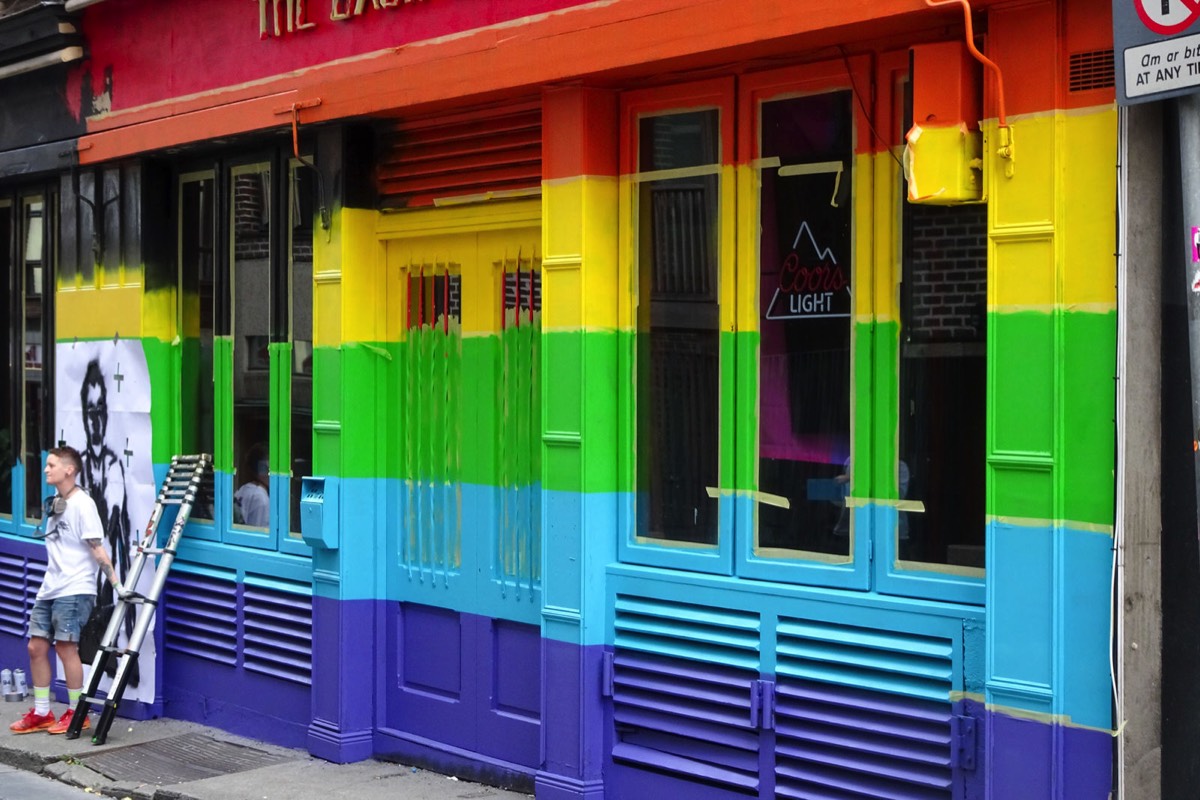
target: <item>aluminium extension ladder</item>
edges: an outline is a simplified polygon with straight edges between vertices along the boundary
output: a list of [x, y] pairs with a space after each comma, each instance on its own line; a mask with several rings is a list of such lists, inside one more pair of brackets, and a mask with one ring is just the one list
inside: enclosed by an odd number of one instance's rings
[[[178, 546], [206, 472], [211, 469], [212, 457], [207, 454], [174, 456], [159, 493], [142, 541], [137, 547], [125, 582], [126, 596], [116, 598], [112, 614], [92, 664], [89, 681], [80, 697], [65, 735], [68, 740], [78, 738], [92, 702], [103, 705], [92, 736], [92, 744], [104, 743], [145, 636], [152, 620]], [[156, 547], [158, 528], [165, 509], [169, 504], [179, 507], [165, 547]], [[149, 593], [143, 595], [134, 591], [147, 559], [160, 556]], [[135, 604], [147, 607], [136, 618], [136, 622], [124, 648], [118, 647], [118, 638], [125, 616]], [[99, 684], [112, 658], [116, 660], [112, 683], [106, 697], [98, 694]]]

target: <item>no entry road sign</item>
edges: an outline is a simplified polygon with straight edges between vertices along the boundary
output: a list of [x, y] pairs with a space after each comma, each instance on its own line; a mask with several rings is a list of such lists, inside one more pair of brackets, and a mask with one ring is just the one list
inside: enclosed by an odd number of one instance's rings
[[1128, 104], [1162, 99], [1200, 91], [1200, 0], [1113, 0], [1114, 51], [1119, 103]]

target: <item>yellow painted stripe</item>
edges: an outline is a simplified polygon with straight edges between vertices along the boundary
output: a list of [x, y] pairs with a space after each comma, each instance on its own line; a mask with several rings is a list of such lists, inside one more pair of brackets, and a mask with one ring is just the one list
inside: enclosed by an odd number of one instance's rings
[[176, 337], [178, 313], [177, 294], [175, 287], [171, 286], [145, 292], [142, 301], [142, 336], [147, 337], [156, 337], [164, 341], [171, 341]]
[[383, 340], [387, 290], [382, 246], [375, 236], [378, 213], [372, 210], [356, 209], [343, 209], [341, 213], [341, 296], [342, 302], [341, 341], [371, 342]]
[[[872, 211], [875, 203], [874, 184], [874, 164], [871, 154], [855, 154], [853, 162], [853, 201], [851, 262], [853, 266], [852, 289], [855, 318], [877, 314], [879, 288], [874, 283], [875, 230]], [[888, 297], [886, 292], [882, 299]]]
[[1063, 168], [1059, 173], [1059, 180], [1069, 183], [1060, 188], [1064, 201], [1061, 215], [1063, 235], [1061, 304], [1068, 307], [1081, 308], [1116, 307], [1116, 227], [1113, 220], [1116, 194], [1117, 114], [1115, 106], [1084, 113], [1065, 113], [1060, 116]]
[[[874, 181], [874, 212], [872, 217], [858, 217], [858, 228], [870, 228], [873, 237], [874, 295], [874, 320], [880, 322], [893, 322], [900, 319], [899, 289], [902, 278], [902, 231], [899, 222], [903, 202], [899, 157], [897, 153], [885, 151], [873, 155], [862, 167], [872, 169]], [[858, 323], [871, 321], [867, 314], [855, 314]]]
[[[408, 279], [418, 275], [457, 274], [463, 279], [461, 334], [466, 337], [495, 335], [504, 324], [501, 308], [504, 272], [514, 270], [519, 259], [526, 271], [532, 261], [541, 261], [543, 273], [549, 268], [543, 255], [541, 201], [523, 199], [515, 201], [485, 202], [380, 215], [374, 233], [383, 254], [379, 293], [384, 308], [382, 337], [389, 341], [404, 341], [408, 319]], [[610, 295], [615, 277], [607, 276]], [[348, 305], [344, 313], [352, 313]]]
[[[560, 307], [543, 304], [543, 330], [560, 332], [581, 330], [610, 331], [618, 327], [618, 320], [631, 314], [632, 293], [619, 293], [620, 287], [629, 285], [621, 279], [623, 267], [618, 256], [628, 238], [627, 231], [621, 231], [618, 238], [618, 221], [625, 184], [610, 176], [577, 176], [543, 182], [543, 226], [542, 231], [544, 280], [552, 271], [557, 290], [573, 293]], [[566, 297], [556, 292], [555, 298]]]
[[143, 334], [142, 303], [142, 287], [137, 285], [111, 288], [63, 289], [57, 292], [55, 300], [56, 336], [58, 340], [111, 338], [117, 336], [124, 338], [141, 338]]

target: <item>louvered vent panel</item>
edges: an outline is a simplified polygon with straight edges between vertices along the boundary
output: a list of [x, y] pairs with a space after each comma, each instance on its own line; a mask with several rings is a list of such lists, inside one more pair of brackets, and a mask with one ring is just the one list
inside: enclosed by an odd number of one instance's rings
[[478, 195], [503, 195], [538, 189], [541, 184], [541, 109], [537, 104], [438, 120], [399, 123], [383, 134], [377, 177], [382, 208], [426, 207], [439, 199]]
[[785, 676], [821, 682], [876, 689], [883, 692], [939, 702], [946, 701], [954, 687], [953, 642], [947, 638], [871, 629], [814, 621], [781, 619], [778, 630], [777, 672], [781, 679]]
[[168, 577], [164, 592], [165, 628], [165, 647], [170, 650], [231, 665], [237, 663], [238, 605], [236, 577], [231, 574], [228, 580], [192, 573], [173, 571]]
[[1074, 92], [1113, 88], [1115, 84], [1115, 70], [1113, 49], [1072, 53], [1069, 57], [1069, 91]]
[[[247, 584], [243, 588], [243, 665], [249, 670], [307, 685], [311, 684], [312, 650], [312, 603], [310, 595]], [[307, 591], [308, 586], [296, 588]]]
[[617, 596], [615, 607], [615, 646], [619, 649], [636, 650], [654, 654], [699, 660], [751, 670], [757, 674], [759, 663], [760, 622], [757, 614], [630, 596]]
[[44, 574], [46, 566], [45, 562], [11, 555], [0, 554], [0, 632], [19, 637], [25, 637], [28, 613], [33, 603]]
[[757, 675], [751, 671], [617, 649], [613, 664], [613, 702], [615, 730], [612, 757], [617, 761], [661, 772], [686, 780], [703, 782], [748, 794], [758, 793], [759, 737], [752, 711], [752, 692]]
[[948, 800], [953, 789], [951, 705], [843, 687], [834, 684], [780, 680], [775, 689], [776, 769], [776, 796], [783, 798], [817, 798], [856, 800], [867, 797], [885, 800]]

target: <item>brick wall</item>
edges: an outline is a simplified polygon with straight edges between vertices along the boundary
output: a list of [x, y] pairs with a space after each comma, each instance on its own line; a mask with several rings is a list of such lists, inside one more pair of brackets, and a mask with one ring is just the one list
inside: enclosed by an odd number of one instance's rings
[[987, 263], [986, 205], [938, 206], [911, 204], [906, 207], [909, 226], [909, 249], [905, 263], [903, 299], [907, 340], [920, 342], [983, 341], [985, 334]]
[[266, 174], [244, 174], [236, 176], [234, 180], [234, 232], [235, 236], [234, 259], [239, 260], [265, 258], [269, 257], [269, 220], [264, 181], [268, 179]]

